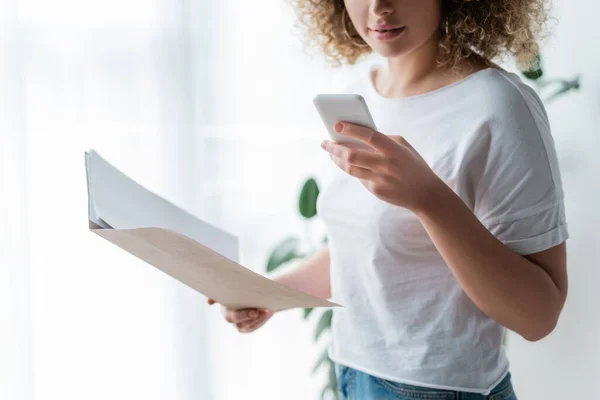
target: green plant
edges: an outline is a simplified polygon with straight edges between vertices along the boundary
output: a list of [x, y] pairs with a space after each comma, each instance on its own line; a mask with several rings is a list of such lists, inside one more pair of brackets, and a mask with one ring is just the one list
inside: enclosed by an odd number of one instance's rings
[[[534, 63], [529, 70], [522, 72], [523, 76], [533, 82], [534, 87], [543, 98], [543, 101], [548, 104], [557, 98], [571, 91], [580, 89], [580, 79], [579, 75], [569, 79], [565, 78], [545, 78], [542, 63], [541, 55], [538, 54]], [[550, 94], [543, 95], [548, 92]]]
[[[305, 242], [309, 248], [302, 250], [302, 241], [297, 237], [288, 237], [282, 240], [274, 249], [271, 253], [267, 263], [267, 272], [271, 272], [295, 259], [304, 258], [312, 254], [317, 250], [317, 246], [313, 244], [309, 230], [307, 228]], [[308, 227], [311, 222], [317, 215], [316, 204], [319, 193], [319, 188], [315, 178], [310, 178], [306, 180], [301, 189], [298, 201], [298, 211]], [[338, 400], [337, 384], [334, 363], [328, 358], [327, 345], [318, 358], [312, 370], [312, 374], [315, 374], [318, 370], [324, 366], [328, 366], [328, 380], [320, 395], [322, 399], [329, 393], [334, 399]], [[314, 314], [320, 313], [317, 322], [314, 337], [315, 342], [331, 328], [331, 322], [334, 310], [328, 309], [321, 311], [311, 308], [307, 308], [303, 310], [303, 318], [307, 319]], [[322, 242], [326, 242], [327, 238], [323, 237]]]
[[[540, 93], [550, 91], [550, 94], [543, 98], [544, 102], [548, 103], [572, 90], [578, 90], [580, 86], [579, 76], [569, 79], [559, 78], [545, 79], [541, 56], [537, 55], [535, 62], [529, 70], [522, 72], [523, 76], [532, 82], [536, 90]], [[268, 273], [293, 260], [306, 257], [313, 253], [316, 249], [314, 245], [307, 251], [301, 251], [301, 241], [296, 237], [288, 237], [280, 242], [271, 253], [267, 265]], [[316, 204], [319, 193], [319, 188], [315, 178], [310, 178], [303, 184], [300, 194], [298, 204], [299, 213], [305, 220], [308, 226], [309, 221], [317, 216]], [[325, 348], [319, 357], [312, 370], [313, 374], [324, 365], [329, 366], [328, 381], [321, 394], [322, 399], [329, 391], [334, 399], [338, 400], [337, 385], [334, 364], [328, 357], [327, 348]], [[317, 341], [323, 333], [330, 329], [333, 312], [330, 308], [322, 312], [317, 323], [314, 340]], [[303, 309], [303, 316], [306, 320], [314, 312], [313, 308]], [[504, 334], [503, 343], [507, 343], [507, 333]], [[307, 239], [310, 243], [310, 235], [307, 235]], [[324, 237], [322, 241], [326, 242], [328, 238]]]

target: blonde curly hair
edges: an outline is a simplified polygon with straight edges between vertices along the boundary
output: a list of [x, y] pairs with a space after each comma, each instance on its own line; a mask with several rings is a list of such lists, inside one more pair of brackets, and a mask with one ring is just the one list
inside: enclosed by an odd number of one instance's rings
[[[461, 61], [474, 56], [481, 59], [485, 64], [491, 65], [493, 59], [500, 59], [507, 55], [513, 55], [519, 68], [526, 69], [533, 64], [539, 50], [538, 39], [542, 36], [547, 18], [547, 0], [442, 0], [438, 65], [452, 69], [460, 65]], [[361, 56], [371, 54], [372, 50], [357, 33], [346, 14], [344, 0], [292, 0], [301, 25], [305, 30], [308, 45], [318, 45], [332, 65], [354, 64]]]

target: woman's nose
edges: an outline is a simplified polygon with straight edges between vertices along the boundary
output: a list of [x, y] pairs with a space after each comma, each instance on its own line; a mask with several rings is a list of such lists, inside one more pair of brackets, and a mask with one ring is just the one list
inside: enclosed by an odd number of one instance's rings
[[378, 16], [382, 16], [390, 14], [393, 12], [393, 8], [392, 1], [388, 0], [372, 0], [371, 3], [370, 10], [373, 15]]

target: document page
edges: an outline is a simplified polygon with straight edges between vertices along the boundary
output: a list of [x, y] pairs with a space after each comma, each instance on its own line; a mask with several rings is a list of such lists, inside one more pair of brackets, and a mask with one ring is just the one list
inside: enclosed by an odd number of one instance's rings
[[287, 287], [271, 280], [238, 264], [238, 239], [233, 235], [203, 221], [138, 184], [105, 160], [94, 150], [86, 151], [86, 169], [88, 184], [89, 230], [206, 296], [226, 306], [234, 308], [263, 308], [278, 310], [301, 307], [334, 307], [339, 305]]

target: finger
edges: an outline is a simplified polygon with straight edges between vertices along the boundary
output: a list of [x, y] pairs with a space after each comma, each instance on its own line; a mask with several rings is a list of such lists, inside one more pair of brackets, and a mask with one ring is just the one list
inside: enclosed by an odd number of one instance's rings
[[334, 130], [338, 133], [358, 140], [368, 145], [379, 152], [386, 154], [391, 152], [394, 150], [395, 142], [385, 135], [373, 129], [350, 123], [339, 121], [334, 126]]
[[253, 319], [249, 320], [236, 324], [236, 328], [241, 332], [251, 331], [253, 327], [257, 325], [261, 322], [263, 322], [267, 319], [264, 317], [260, 317]]
[[389, 137], [397, 143], [413, 150], [415, 149], [412, 146], [403, 136], [399, 135], [391, 135], [387, 137]]
[[266, 322], [272, 314], [270, 311], [266, 310], [261, 312], [261, 315], [253, 320], [246, 321], [237, 325], [238, 330], [241, 332], [251, 332], [257, 329], [266, 323]]
[[268, 319], [268, 317], [266, 317], [260, 319], [251, 325], [247, 328], [250, 332], [256, 331], [259, 328], [265, 324]]
[[348, 163], [349, 164], [368, 169], [374, 169], [381, 164], [381, 156], [378, 154], [371, 151], [351, 148], [342, 144], [339, 144], [325, 140], [321, 145], [323, 149]]
[[354, 165], [349, 165], [344, 161], [331, 154], [330, 155], [331, 158], [337, 166], [348, 174], [362, 180], [371, 180], [375, 179], [377, 175], [373, 171]]
[[209, 298], [208, 297], [207, 302], [209, 305], [212, 305], [216, 303], [213, 299]]
[[253, 321], [247, 321], [242, 323], [236, 324], [236, 328], [239, 332], [243, 333], [247, 333], [251, 332], [250, 327], [252, 322], [253, 323], [255, 322]]
[[261, 317], [256, 321], [254, 325], [251, 326], [254, 330], [263, 325], [266, 321], [270, 319], [274, 313], [273, 311], [269, 310], [262, 310], [261, 315]]
[[227, 309], [225, 316], [226, 321], [233, 323], [238, 323], [253, 319], [259, 316], [258, 310], [254, 309], [247, 309], [241, 310]]
[[244, 331], [255, 325], [259, 322], [265, 319], [264, 318], [263, 316], [259, 316], [259, 317], [248, 320], [235, 324], [237, 329], [240, 331]]

